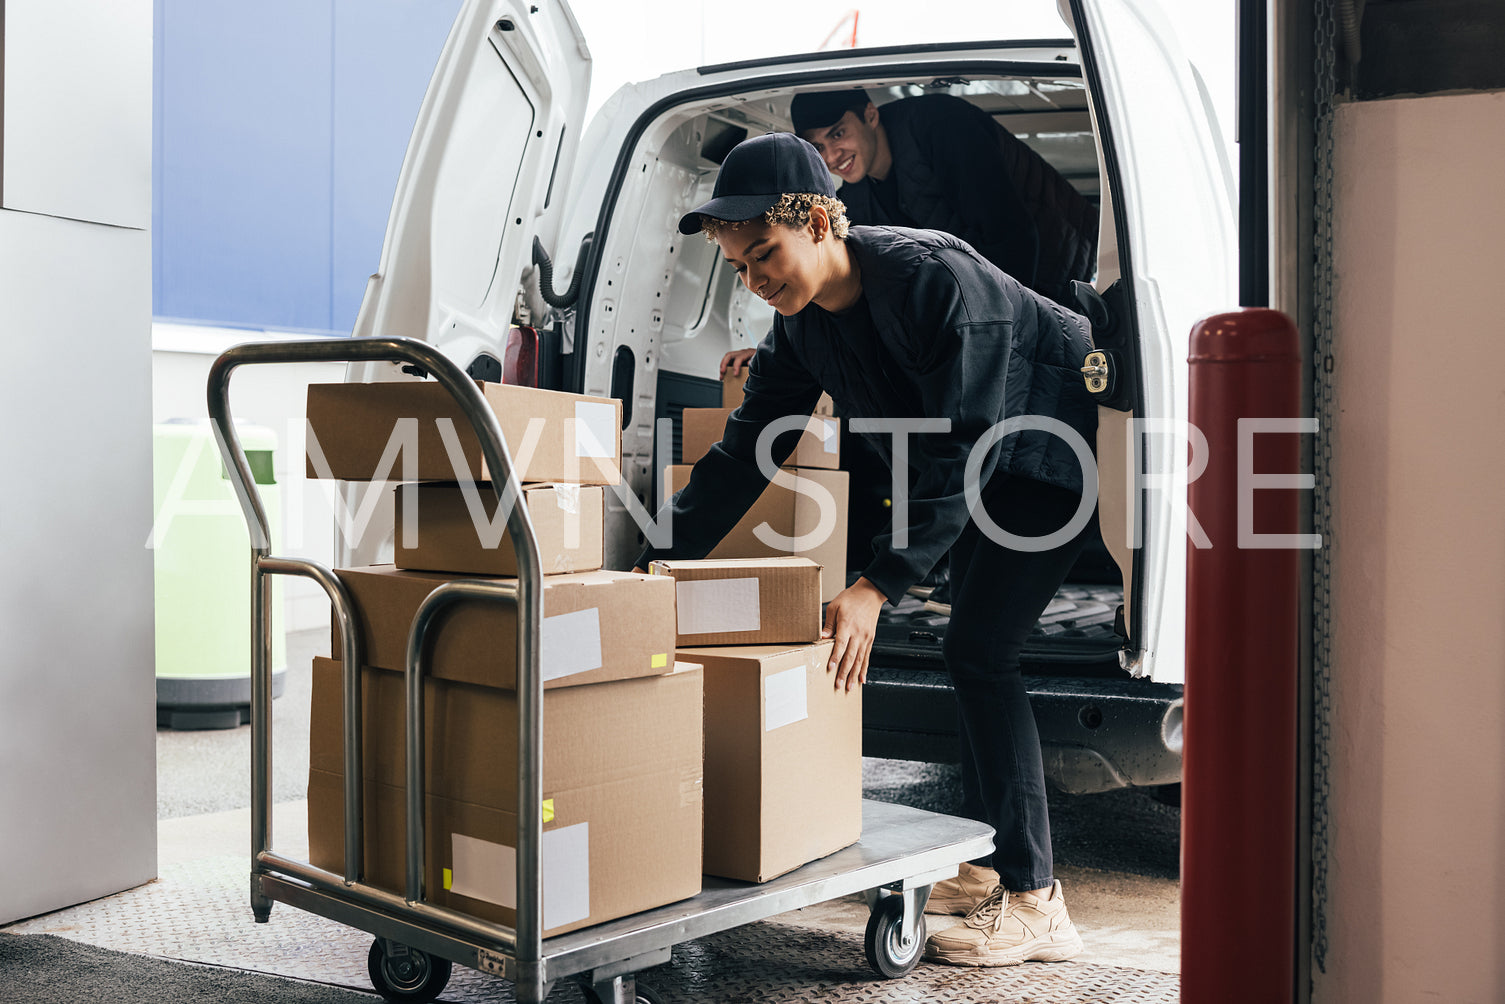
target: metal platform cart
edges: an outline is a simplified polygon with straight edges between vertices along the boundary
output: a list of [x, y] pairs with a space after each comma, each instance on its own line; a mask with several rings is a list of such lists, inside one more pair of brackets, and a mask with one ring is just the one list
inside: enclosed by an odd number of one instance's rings
[[[542, 683], [539, 666], [542, 578], [536, 540], [526, 508], [512, 505], [506, 522], [521, 571], [514, 584], [459, 580], [439, 585], [421, 605], [410, 628], [406, 661], [406, 883], [401, 895], [366, 884], [362, 878], [361, 641], [350, 596], [332, 570], [312, 561], [270, 555], [267, 517], [227, 407], [230, 376], [242, 365], [336, 361], [393, 362], [430, 374], [453, 396], [478, 435], [487, 468], [512, 499], [518, 497], [514, 468], [496, 418], [471, 379], [435, 347], [410, 338], [374, 338], [242, 344], [218, 357], [208, 379], [208, 405], [217, 441], [250, 529], [252, 590], [252, 846], [250, 900], [256, 922], [268, 922], [273, 903], [280, 901], [373, 934], [369, 968], [375, 988], [390, 1001], [430, 1001], [442, 991], [454, 962], [513, 980], [520, 1004], [542, 1004], [556, 981], [575, 977], [598, 1004], [653, 1004], [659, 998], [633, 975], [669, 960], [674, 945], [819, 902], [864, 892], [872, 909], [865, 937], [869, 963], [884, 977], [902, 977], [918, 963], [925, 936], [924, 906], [933, 882], [956, 875], [960, 863], [990, 852], [992, 831], [985, 824], [884, 803], [864, 802], [863, 836], [857, 844], [759, 886], [707, 878], [703, 893], [690, 899], [561, 936], [543, 938], [540, 856], [542, 837]], [[424, 886], [424, 765], [423, 656], [426, 636], [440, 610], [456, 602], [506, 603], [517, 607], [518, 754], [517, 917], [515, 930], [426, 902]], [[328, 593], [343, 641], [345, 869], [342, 876], [278, 854], [270, 846], [272, 804], [270, 587], [274, 575], [302, 576], [316, 581]]]

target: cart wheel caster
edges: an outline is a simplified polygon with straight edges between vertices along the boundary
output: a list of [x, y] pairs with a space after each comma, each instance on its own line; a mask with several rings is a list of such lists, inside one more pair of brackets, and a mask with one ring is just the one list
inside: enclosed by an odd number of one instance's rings
[[[658, 993], [645, 984], [639, 981], [635, 981], [635, 987], [634, 1000], [635, 1004], [664, 1004], [663, 999]], [[594, 988], [584, 984], [583, 989], [588, 1004], [614, 1004], [607, 998], [603, 998]]]
[[382, 938], [374, 940], [368, 955], [368, 972], [374, 988], [388, 1001], [421, 1004], [435, 1000], [447, 984], [452, 972], [452, 963], [414, 948], [393, 945], [402, 950], [403, 954], [389, 953], [384, 949]]
[[872, 969], [885, 978], [892, 979], [904, 976], [911, 972], [919, 962], [926, 937], [926, 927], [923, 913], [919, 918], [918, 929], [914, 938], [906, 943], [904, 936], [903, 911], [904, 897], [897, 895], [881, 898], [871, 911], [865, 934], [865, 954]]

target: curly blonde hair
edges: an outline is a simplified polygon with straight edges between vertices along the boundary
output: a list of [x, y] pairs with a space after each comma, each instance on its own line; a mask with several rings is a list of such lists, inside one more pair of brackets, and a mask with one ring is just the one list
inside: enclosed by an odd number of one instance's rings
[[[844, 204], [837, 198], [811, 193], [787, 193], [762, 216], [762, 221], [770, 225], [782, 225], [800, 229], [808, 224], [812, 206], [820, 206], [825, 210], [830, 220], [832, 234], [839, 239], [846, 239], [849, 226]], [[708, 243], [715, 243], [721, 229], [737, 229], [758, 219], [737, 222], [720, 220], [702, 214], [701, 227]]]

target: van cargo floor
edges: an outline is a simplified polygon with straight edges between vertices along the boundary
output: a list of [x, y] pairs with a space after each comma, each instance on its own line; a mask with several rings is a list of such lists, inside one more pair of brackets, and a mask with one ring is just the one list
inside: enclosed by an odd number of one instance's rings
[[[1069, 583], [1063, 586], [1038, 620], [1026, 646], [1026, 657], [1056, 653], [1067, 659], [1074, 655], [1091, 659], [1111, 658], [1123, 642], [1115, 627], [1117, 610], [1122, 603], [1122, 586]], [[914, 662], [926, 668], [940, 667], [942, 641], [950, 617], [925, 609], [925, 601], [906, 595], [897, 606], [885, 609], [880, 617], [873, 653], [874, 659], [890, 666]]]

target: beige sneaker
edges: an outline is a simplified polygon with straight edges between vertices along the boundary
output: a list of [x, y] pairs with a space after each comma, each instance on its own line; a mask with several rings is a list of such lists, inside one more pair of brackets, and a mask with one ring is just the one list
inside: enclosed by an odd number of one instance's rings
[[931, 935], [925, 946], [925, 959], [961, 966], [983, 967], [1016, 965], [1028, 961], [1054, 962], [1067, 960], [1080, 953], [1083, 946], [1078, 932], [1067, 914], [1060, 883], [1055, 881], [1047, 898], [1009, 893], [1000, 886], [971, 912], [962, 923]]
[[957, 877], [940, 881], [934, 884], [925, 908], [925, 914], [965, 916], [988, 897], [999, 884], [999, 875], [993, 868], [962, 862]]

